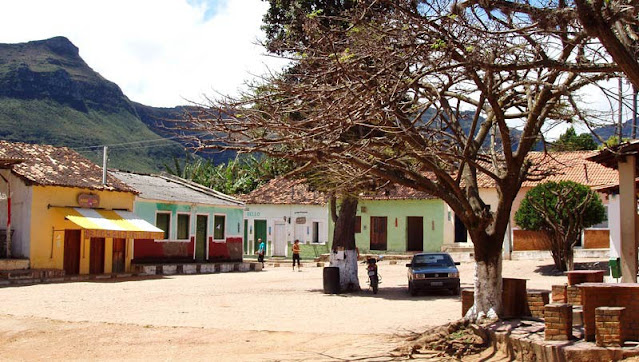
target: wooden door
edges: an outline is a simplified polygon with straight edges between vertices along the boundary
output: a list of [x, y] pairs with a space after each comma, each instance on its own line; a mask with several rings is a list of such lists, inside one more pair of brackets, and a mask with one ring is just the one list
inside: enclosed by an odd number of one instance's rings
[[105, 265], [104, 261], [105, 257], [105, 238], [90, 238], [90, 263], [89, 270], [90, 274], [103, 274]]
[[285, 224], [275, 224], [274, 227], [273, 250], [273, 256], [286, 256], [286, 251], [287, 243], [285, 229]]
[[66, 275], [75, 275], [79, 274], [80, 259], [81, 243], [81, 230], [65, 230], [64, 243], [64, 248], [63, 267]]
[[195, 257], [196, 261], [204, 261], [206, 258], [206, 248], [208, 219], [208, 215], [197, 215], [196, 220], [196, 227], [195, 250]]
[[370, 250], [387, 250], [387, 217], [371, 217], [370, 246]]
[[423, 241], [424, 237], [423, 226], [423, 217], [407, 217], [407, 251], [423, 251]]
[[267, 244], [267, 235], [266, 230], [267, 224], [266, 220], [254, 220], [254, 250], [257, 251], [259, 246], [258, 239], [259, 238], [261, 238], [265, 243], [266, 246]]
[[125, 270], [125, 265], [126, 243], [126, 239], [118, 238], [113, 239], [112, 267], [112, 272], [117, 273], [123, 273]]

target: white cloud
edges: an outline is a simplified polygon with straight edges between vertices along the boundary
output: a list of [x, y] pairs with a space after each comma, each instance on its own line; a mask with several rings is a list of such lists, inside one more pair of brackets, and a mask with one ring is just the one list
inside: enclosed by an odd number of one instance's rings
[[199, 101], [203, 94], [212, 95], [217, 91], [224, 93], [235, 92], [252, 74], [263, 74], [267, 66], [278, 69], [283, 62], [264, 56], [264, 49], [254, 44], [261, 35], [261, 19], [269, 4], [260, 0], [221, 0], [217, 1], [191, 0], [118, 0], [96, 1], [72, 0], [16, 0], [4, 2], [0, 14], [0, 43], [12, 43], [44, 39], [60, 35], [69, 38], [80, 50], [80, 54], [88, 64], [105, 78], [118, 84], [131, 100], [154, 106], [173, 106], [186, 103], [185, 99]]

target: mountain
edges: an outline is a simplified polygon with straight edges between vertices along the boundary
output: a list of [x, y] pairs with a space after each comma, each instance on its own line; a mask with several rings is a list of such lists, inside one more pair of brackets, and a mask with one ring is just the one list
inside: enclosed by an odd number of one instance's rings
[[183, 157], [186, 152], [180, 143], [167, 138], [167, 134], [148, 126], [142, 119], [139, 113], [148, 114], [178, 116], [182, 114], [181, 108], [169, 109], [150, 107], [131, 102], [116, 84], [107, 80], [88, 66], [80, 56], [78, 48], [63, 36], [45, 40], [14, 44], [0, 44], [0, 139], [70, 147], [101, 164], [102, 149], [93, 147], [100, 145], [121, 145], [109, 147], [109, 167], [142, 172], [160, 171], [165, 163], [172, 163], [173, 157]]

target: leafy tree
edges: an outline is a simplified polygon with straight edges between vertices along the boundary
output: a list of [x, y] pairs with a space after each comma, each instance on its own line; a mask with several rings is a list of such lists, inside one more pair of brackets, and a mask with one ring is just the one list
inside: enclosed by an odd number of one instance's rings
[[165, 168], [168, 173], [184, 178], [227, 194], [245, 194], [250, 192], [274, 178], [286, 174], [295, 168], [294, 164], [288, 160], [265, 156], [245, 155], [236, 157], [225, 164], [215, 165], [212, 161], [187, 155], [183, 164], [176, 158], [173, 166], [165, 164]]
[[593, 150], [597, 149], [597, 145], [592, 136], [588, 133], [584, 133], [577, 135], [573, 127], [569, 127], [566, 132], [561, 135], [556, 142], [551, 145], [551, 150], [556, 151], [570, 151], [589, 150]]
[[[522, 183], [542, 172], [527, 158], [546, 122], [568, 120], [582, 114], [572, 94], [583, 86], [608, 77], [608, 71], [616, 69], [584, 33], [576, 19], [556, 21], [538, 29], [535, 17], [514, 9], [503, 11], [483, 1], [461, 4], [452, 0], [415, 1], [411, 0], [364, 0], [338, 16], [341, 23], [325, 22], [322, 14], [304, 17], [304, 42], [284, 43], [277, 53], [292, 57], [292, 67], [283, 75], [275, 74], [254, 89], [239, 97], [216, 99], [209, 112], [184, 123], [185, 129], [222, 136], [224, 143], [202, 140], [202, 147], [256, 151], [313, 165], [331, 164], [351, 167], [373, 177], [433, 194], [446, 202], [466, 226], [474, 245], [476, 266], [475, 303], [467, 316], [473, 319], [498, 316], [501, 309], [501, 250], [513, 203]], [[478, 190], [490, 181], [499, 195], [498, 204], [490, 211]], [[508, 122], [519, 119], [523, 127], [518, 139], [512, 139]], [[485, 146], [485, 141], [498, 135], [504, 147]]]
[[555, 265], [560, 271], [573, 270], [573, 248], [577, 243], [583, 229], [602, 222], [606, 220], [605, 208], [597, 193], [586, 186], [572, 181], [542, 183], [528, 191], [515, 215], [515, 223], [526, 230], [541, 231], [546, 237], [546, 241], [551, 251]]

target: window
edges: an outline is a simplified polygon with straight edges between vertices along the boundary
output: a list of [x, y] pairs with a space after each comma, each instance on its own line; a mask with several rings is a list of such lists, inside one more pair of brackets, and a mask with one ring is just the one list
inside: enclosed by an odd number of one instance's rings
[[224, 240], [225, 238], [225, 215], [215, 215], [214, 218], [214, 231], [213, 235], [215, 240]]
[[356, 216], [355, 227], [355, 233], [361, 233], [361, 216]]
[[188, 214], [178, 214], [177, 225], [177, 239], [182, 240], [188, 239], [190, 235], [190, 215]]
[[318, 243], [320, 242], [319, 237], [320, 223], [318, 222], [313, 222], [312, 225], [312, 239], [311, 239], [313, 243]]
[[170, 222], [171, 214], [169, 213], [157, 213], [156, 216], [156, 226], [164, 231], [164, 235], [163, 239], [166, 240], [170, 238]]

